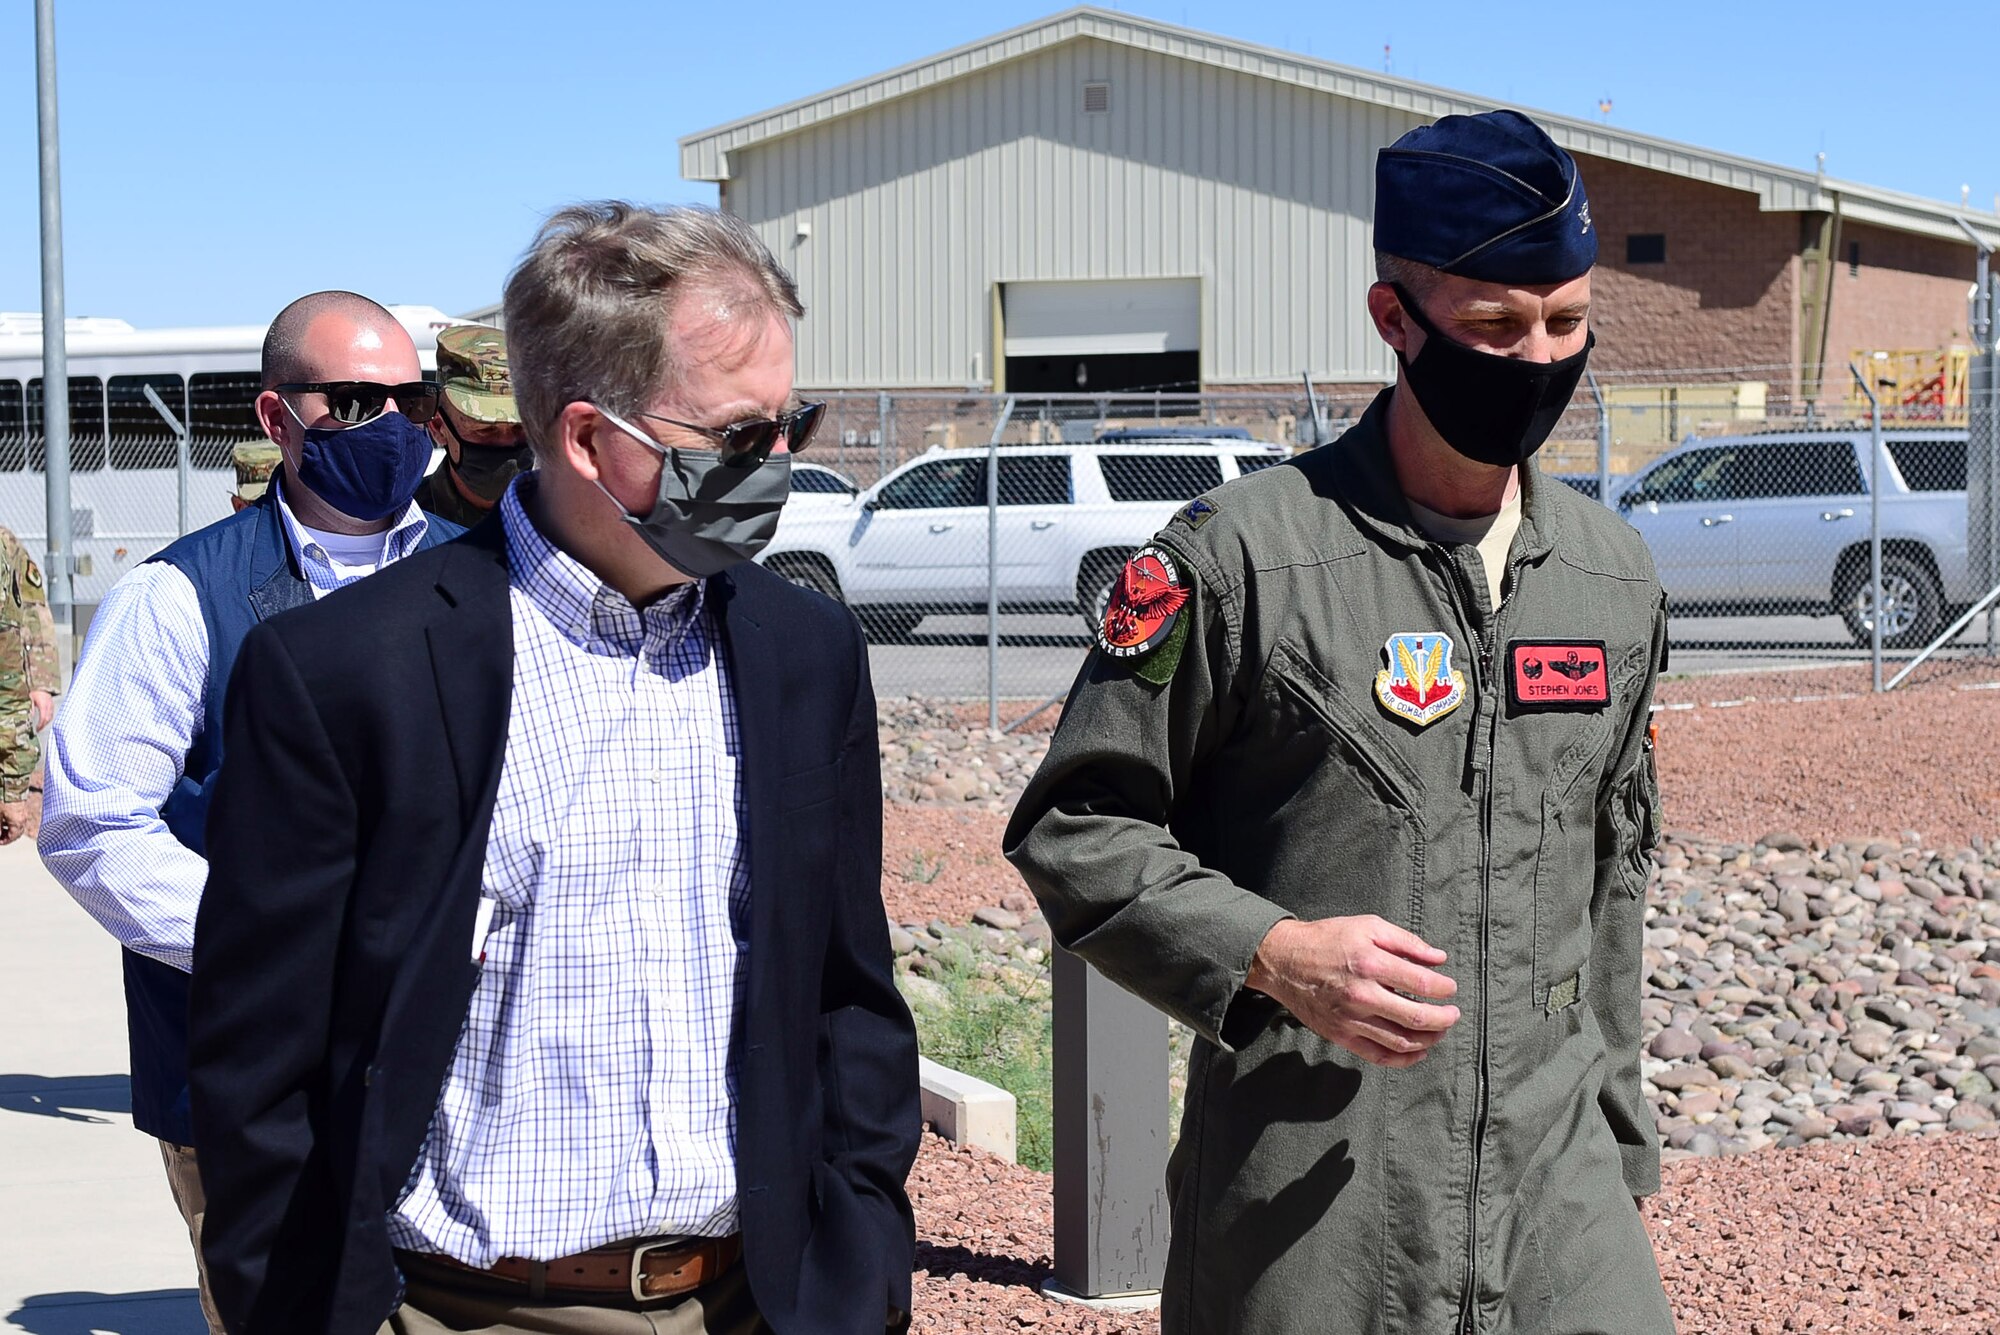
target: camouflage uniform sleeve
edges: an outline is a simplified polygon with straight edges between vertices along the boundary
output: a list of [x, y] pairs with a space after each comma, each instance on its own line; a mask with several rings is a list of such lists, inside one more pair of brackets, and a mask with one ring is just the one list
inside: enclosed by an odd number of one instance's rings
[[[0, 801], [15, 803], [25, 800], [40, 757], [31, 690], [48, 688], [34, 677], [37, 649], [48, 614], [41, 573], [16, 537], [9, 531], [0, 545], [0, 558], [5, 561], [4, 587], [0, 587]], [[52, 625], [46, 640], [53, 655]]]
[[1149, 659], [1121, 662], [1093, 650], [1074, 686], [1047, 756], [1019, 803], [1006, 833], [1004, 851], [1036, 894], [1057, 940], [1111, 980], [1225, 1047], [1244, 1036], [1237, 1023], [1252, 1012], [1238, 1006], [1254, 955], [1273, 924], [1293, 915], [1207, 866], [1181, 846], [1168, 826], [1202, 766], [1233, 728], [1241, 700], [1240, 581], [1230, 581], [1201, 548], [1161, 541], [1191, 574], [1182, 627]]
[[45, 579], [38, 565], [22, 552], [24, 626], [23, 633], [27, 675], [30, 689], [60, 695], [62, 685], [56, 643], [56, 630], [49, 604]]
[[1666, 647], [1667, 621], [1663, 595], [1655, 619], [1651, 658], [1627, 729], [1601, 796], [1597, 822], [1597, 861], [1593, 901], [1593, 949], [1586, 977], [1586, 995], [1603, 1035], [1609, 1064], [1599, 1094], [1598, 1104], [1619, 1145], [1626, 1188], [1634, 1197], [1655, 1193], [1660, 1185], [1659, 1140], [1652, 1108], [1641, 1087], [1640, 1058], [1644, 912], [1651, 873], [1650, 854], [1661, 832], [1658, 785], [1650, 732], [1652, 695]]

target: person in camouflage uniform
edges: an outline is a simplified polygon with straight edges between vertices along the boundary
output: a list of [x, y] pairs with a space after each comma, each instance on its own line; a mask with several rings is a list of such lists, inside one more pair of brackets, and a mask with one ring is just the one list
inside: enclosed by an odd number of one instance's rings
[[12, 532], [0, 527], [0, 844], [7, 844], [24, 835], [32, 838], [38, 833], [41, 799], [39, 731], [52, 719], [60, 683], [54, 629], [41, 570]]
[[232, 513], [238, 512], [262, 498], [268, 490], [271, 476], [282, 461], [282, 449], [277, 445], [264, 440], [235, 446], [232, 454], [236, 475], [236, 486], [231, 496]]
[[436, 351], [438, 377], [442, 385], [438, 411], [429, 424], [432, 438], [447, 456], [420, 484], [416, 500], [421, 509], [469, 529], [487, 516], [516, 475], [534, 468], [533, 459], [511, 389], [504, 335], [499, 329], [478, 325], [460, 325], [439, 332]]

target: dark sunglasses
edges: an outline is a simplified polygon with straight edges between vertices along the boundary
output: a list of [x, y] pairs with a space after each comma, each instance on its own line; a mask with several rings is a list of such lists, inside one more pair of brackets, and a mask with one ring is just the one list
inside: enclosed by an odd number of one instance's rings
[[316, 393], [326, 396], [329, 415], [338, 422], [349, 427], [364, 424], [380, 416], [392, 399], [402, 414], [420, 423], [427, 423], [437, 412], [439, 386], [436, 381], [420, 380], [391, 386], [371, 381], [342, 380], [338, 381], [286, 383], [272, 387], [279, 393]]
[[763, 462], [782, 440], [788, 452], [796, 454], [807, 448], [826, 407], [825, 402], [808, 402], [774, 419], [757, 419], [739, 422], [723, 428], [712, 428], [648, 413], [638, 415], [695, 433], [715, 443], [725, 466], [746, 467]]

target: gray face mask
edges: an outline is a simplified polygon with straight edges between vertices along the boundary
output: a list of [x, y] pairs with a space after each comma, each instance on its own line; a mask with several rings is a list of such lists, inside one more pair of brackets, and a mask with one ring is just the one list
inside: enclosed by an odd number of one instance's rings
[[598, 410], [616, 426], [664, 456], [657, 501], [646, 516], [633, 516], [598, 482], [623, 518], [662, 559], [687, 575], [701, 579], [753, 558], [768, 544], [777, 527], [781, 511], [790, 493], [790, 455], [781, 453], [747, 467], [725, 465], [719, 455], [701, 451], [681, 451], [663, 445], [601, 406]]

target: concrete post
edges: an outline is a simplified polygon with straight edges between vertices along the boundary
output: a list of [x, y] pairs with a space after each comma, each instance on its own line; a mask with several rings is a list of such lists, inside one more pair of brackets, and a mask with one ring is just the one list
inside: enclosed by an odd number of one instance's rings
[[1057, 948], [1053, 962], [1054, 1295], [1095, 1300], [1157, 1292], [1163, 1278], [1170, 1225], [1164, 1180], [1168, 1152], [1167, 1101], [1168, 1057], [1164, 1018], [1156, 1010], [1107, 980], [1074, 955]]

